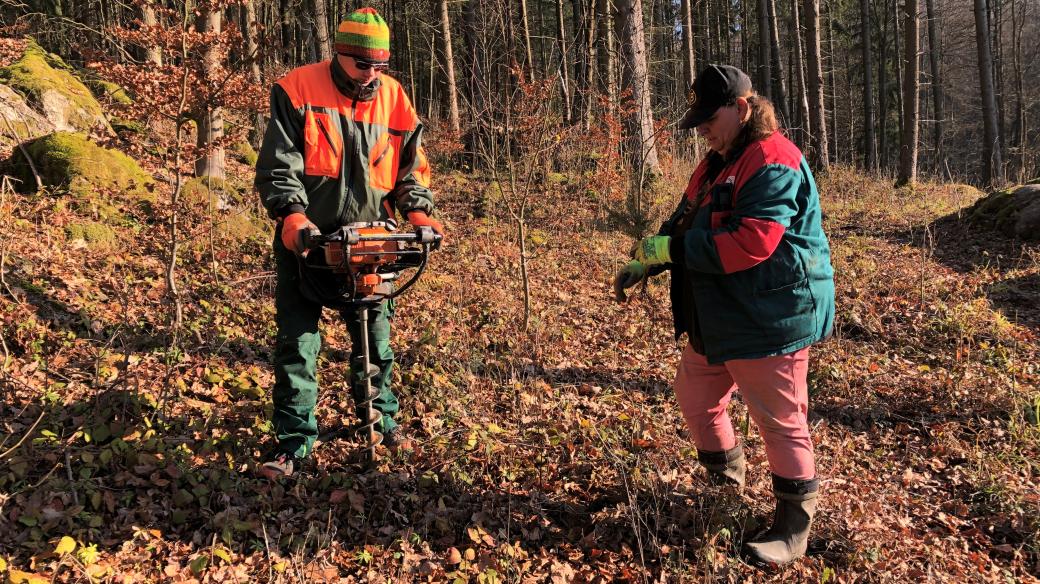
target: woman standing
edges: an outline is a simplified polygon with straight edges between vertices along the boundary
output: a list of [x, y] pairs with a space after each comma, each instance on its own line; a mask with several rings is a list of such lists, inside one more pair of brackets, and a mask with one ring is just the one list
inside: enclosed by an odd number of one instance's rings
[[751, 560], [761, 563], [783, 564], [804, 556], [819, 489], [807, 419], [808, 400], [806, 379], [809, 346], [830, 334], [834, 315], [834, 290], [829, 245], [822, 229], [819, 198], [814, 179], [801, 152], [779, 130], [772, 103], [753, 92], [748, 75], [733, 66], [710, 65], [697, 76], [680, 129], [695, 128], [711, 150], [695, 170], [679, 206], [657, 235], [641, 240], [633, 260], [618, 273], [618, 287], [627, 288], [659, 270], [671, 269], [671, 297], [676, 336], [689, 335], [674, 382], [676, 396], [711, 482], [718, 484], [731, 483], [743, 488], [746, 460], [726, 410], [733, 391], [738, 387], [763, 437], [772, 475], [776, 506], [772, 527], [745, 547]]

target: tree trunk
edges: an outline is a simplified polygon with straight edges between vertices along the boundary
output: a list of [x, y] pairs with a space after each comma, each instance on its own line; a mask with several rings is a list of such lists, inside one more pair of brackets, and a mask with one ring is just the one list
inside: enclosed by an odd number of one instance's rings
[[769, 28], [770, 54], [775, 93], [773, 101], [782, 117], [781, 125], [787, 127], [790, 123], [790, 117], [787, 104], [787, 91], [781, 57], [782, 53], [780, 45], [778, 26], [775, 7], [775, 0], [767, 0]]
[[700, 55], [699, 59], [705, 62], [715, 62], [719, 59], [711, 51], [711, 39], [714, 35], [711, 29], [711, 12], [708, 8], [708, 4], [707, 0], [702, 0], [697, 4], [700, 4], [701, 12], [699, 20], [702, 33], [693, 37], [700, 38]]
[[731, 30], [732, 16], [732, 2], [728, 0], [724, 3], [725, 9], [723, 15], [724, 19], [723, 24], [722, 31], [725, 37], [726, 45], [726, 62], [731, 63], [733, 62]]
[[893, 50], [895, 70], [896, 92], [895, 91], [898, 128], [898, 133], [901, 139], [904, 127], [903, 109], [903, 96], [904, 90], [903, 85], [904, 77], [902, 53], [899, 44], [902, 37], [900, 36], [901, 28], [901, 24], [899, 10], [899, 0], [892, 0], [892, 13], [894, 29], [893, 42]]
[[939, 174], [945, 167], [945, 153], [943, 149], [944, 98], [943, 79], [941, 73], [940, 56], [942, 52], [941, 41], [939, 37], [937, 22], [938, 17], [935, 11], [935, 0], [926, 0], [927, 18], [928, 22], [927, 27], [929, 42], [929, 61], [931, 73], [931, 84], [933, 103], [934, 130], [933, 141], [935, 169]]
[[595, 25], [592, 15], [595, 0], [574, 0], [572, 4], [574, 24], [575, 74], [574, 94], [572, 119], [576, 123], [580, 123], [584, 131], [588, 131], [591, 126], [591, 107], [593, 99], [592, 89], [593, 73], [595, 65]]
[[889, 115], [887, 70], [888, 50], [888, 12], [887, 5], [882, 9], [883, 17], [883, 23], [879, 49], [879, 62], [878, 66], [879, 84], [878, 92], [879, 96], [879, 158], [878, 165], [880, 170], [888, 170], [888, 133], [887, 128]]
[[1022, 39], [1024, 23], [1028, 21], [1025, 14], [1028, 4], [1024, 5], [1019, 9], [1017, 0], [1012, 0], [1013, 69], [1015, 77], [1016, 111], [1013, 135], [1013, 142], [1018, 153], [1017, 176], [1017, 182], [1023, 182], [1026, 178], [1026, 148], [1025, 137], [1027, 125], [1025, 115], [1026, 109], [1024, 101], [1024, 78], [1022, 62]]
[[998, 133], [997, 110], [993, 80], [993, 65], [990, 47], [988, 15], [986, 8], [986, 0], [974, 0], [974, 10], [980, 86], [982, 99], [984, 136], [983, 149], [983, 182], [987, 185], [1003, 181], [1003, 166]]
[[[207, 104], [202, 111], [198, 113], [196, 146], [207, 153], [196, 160], [195, 173], [197, 177], [208, 177], [222, 180], [225, 176], [225, 152], [219, 141], [224, 136], [224, 122], [222, 108]], [[196, 27], [201, 33], [220, 33], [222, 25], [222, 12], [218, 9], [202, 10], [199, 14]], [[207, 50], [204, 56], [204, 66], [205, 84], [218, 84], [221, 80], [216, 78], [219, 65], [219, 49], [214, 42]]]
[[532, 80], [537, 76], [533, 57], [531, 37], [528, 12], [527, 0], [520, 0], [521, 32], [523, 36], [524, 54], [526, 61], [524, 68], [529, 74], [529, 79]]
[[567, 53], [566, 31], [564, 21], [563, 0], [556, 0], [557, 32], [557, 39], [560, 56], [560, 65], [559, 72], [561, 83], [561, 89], [564, 105], [564, 122], [569, 125], [572, 121], [572, 100], [571, 85], [569, 77]]
[[904, 51], [905, 71], [903, 106], [903, 129], [900, 148], [900, 165], [896, 186], [912, 185], [916, 182], [918, 146], [919, 104], [919, 31], [918, 0], [904, 0], [904, 19], [905, 47]]
[[616, 77], [615, 36], [613, 27], [614, 19], [611, 0], [598, 0], [598, 14], [599, 38], [601, 46], [598, 52], [600, 89], [607, 97], [608, 115], [615, 115], [618, 97]]
[[[245, 0], [242, 5], [243, 34], [247, 53], [246, 58], [250, 68], [250, 78], [257, 87], [263, 87], [259, 57], [259, 49], [257, 39], [257, 19], [254, 0]], [[258, 111], [253, 117], [253, 126], [250, 130], [249, 141], [258, 151], [263, 136], [266, 124], [264, 114]]]
[[295, 37], [293, 30], [291, 14], [293, 13], [289, 0], [280, 0], [280, 5], [277, 14], [279, 18], [279, 24], [281, 47], [281, 53], [285, 58], [284, 62], [290, 65], [295, 64], [295, 52], [293, 48], [295, 45]]
[[[837, 158], [838, 148], [838, 131], [837, 116], [839, 111], [836, 72], [837, 68], [834, 64], [835, 49], [833, 25], [833, 7], [829, 2], [827, 13], [827, 23], [828, 63], [824, 65], [823, 56], [821, 52], [821, 67], [828, 71], [829, 83], [831, 88], [830, 97], [831, 103], [829, 121], [824, 124], [830, 129], [829, 156], [828, 162], [832, 162]], [[846, 64], [848, 56], [846, 52]], [[826, 96], [826, 88], [823, 92]], [[851, 95], [847, 91], [846, 95]]]
[[877, 169], [875, 127], [873, 103], [873, 73], [871, 47], [870, 4], [869, 0], [860, 0], [860, 26], [863, 73], [863, 99], [862, 103], [863, 111], [863, 164], [865, 169], [871, 171]]
[[991, 21], [993, 28], [991, 39], [993, 44], [994, 84], [998, 116], [998, 139], [1002, 153], [1006, 148], [1006, 113], [1004, 95], [1005, 90], [1004, 75], [1004, 66], [1005, 58], [1004, 54], [1003, 15], [1003, 0], [989, 0], [989, 6], [991, 13]]
[[[695, 0], [682, 0], [680, 7], [681, 12], [683, 53], [682, 57], [683, 75], [686, 86], [686, 92], [692, 91], [692, 86], [697, 73], [695, 48], [695, 32], [693, 16], [693, 4]], [[695, 135], [691, 133], [691, 140], [694, 151], [694, 160], [701, 159], [700, 142]]]
[[758, 68], [759, 72], [758, 89], [766, 98], [772, 100], [772, 73], [770, 69], [771, 63], [770, 25], [768, 4], [770, 0], [758, 0], [758, 38], [759, 44], [758, 49]]
[[712, 30], [711, 37], [714, 41], [714, 46], [713, 53], [715, 56], [715, 61], [726, 61], [723, 50], [723, 37], [720, 10], [717, 5], [713, 5], [709, 0], [704, 0], [706, 6], [710, 12], [711, 17], [708, 21]]
[[683, 66], [684, 80], [688, 89], [692, 86], [696, 73], [696, 61], [694, 49], [694, 34], [692, 12], [692, 6], [693, 0], [681, 0], [682, 35], [683, 51]]
[[451, 31], [448, 0], [439, 0], [441, 32], [440, 38], [441, 42], [441, 50], [444, 70], [447, 81], [447, 88], [446, 95], [449, 114], [449, 126], [452, 132], [457, 136], [461, 134], [461, 125], [457, 94], [458, 95], [451, 37]]
[[328, 13], [326, 0], [313, 0], [314, 4], [315, 32], [319, 58], [323, 61], [331, 60], [332, 56], [332, 44], [330, 40], [328, 21]]
[[[142, 24], [146, 27], [155, 27], [158, 23], [154, 7], [149, 3], [142, 3], [140, 7]], [[145, 53], [145, 61], [159, 67], [163, 64], [161, 48], [151, 45], [146, 48]]]
[[617, 0], [616, 5], [617, 28], [622, 42], [624, 61], [622, 70], [623, 87], [630, 90], [634, 106], [628, 120], [632, 149], [631, 153], [636, 174], [641, 177], [659, 177], [662, 173], [657, 153], [648, 77], [648, 67], [643, 27], [641, 0]]
[[[428, 68], [427, 71], [427, 87], [426, 118], [433, 118], [433, 112], [436, 102], [435, 96], [436, 82], [436, 66], [435, 68], [436, 59], [427, 59]], [[435, 40], [436, 34], [431, 34], [428, 38], [428, 50], [430, 55], [436, 54]], [[470, 89], [473, 90], [472, 83]]]
[[403, 25], [405, 58], [404, 65], [407, 69], [408, 85], [408, 92], [409, 96], [413, 102], [413, 106], [419, 109], [419, 97], [417, 89], [417, 84], [415, 67], [416, 53], [415, 47], [413, 43], [412, 30], [413, 20], [411, 16], [411, 6], [407, 3], [404, 8], [404, 20]]
[[807, 135], [806, 126], [809, 122], [808, 90], [805, 71], [804, 52], [801, 29], [799, 0], [793, 0], [791, 4], [795, 43], [795, 66], [797, 74], [797, 93], [799, 112], [799, 123], [797, 141], [798, 147], [804, 150]]
[[806, 23], [806, 44], [808, 60], [807, 74], [809, 91], [808, 95], [809, 107], [809, 137], [807, 144], [809, 159], [816, 169], [826, 170], [828, 166], [827, 132], [823, 82], [819, 25], [819, 0], [805, 0], [804, 18]]
[[[751, 38], [747, 30], [750, 26], [748, 8], [748, 4], [750, 0], [740, 0], [740, 11], [741, 25], [739, 33], [740, 37], [742, 65], [742, 69], [747, 72], [751, 72], [751, 51], [749, 45]], [[693, 0], [687, 0], [692, 3]]]
[[470, 93], [470, 102], [472, 109], [470, 116], [474, 121], [475, 126], [471, 143], [472, 168], [477, 168], [482, 161], [482, 155], [486, 152], [485, 142], [491, 142], [486, 134], [494, 121], [489, 107], [490, 91], [484, 84], [488, 82], [487, 45], [483, 32], [486, 28], [483, 24], [485, 9], [485, 0], [468, 0], [463, 7], [464, 27], [469, 55], [467, 81]]

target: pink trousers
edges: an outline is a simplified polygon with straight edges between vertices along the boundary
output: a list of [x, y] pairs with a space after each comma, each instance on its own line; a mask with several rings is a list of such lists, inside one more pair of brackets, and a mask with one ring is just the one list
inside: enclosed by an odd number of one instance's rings
[[778, 476], [789, 479], [815, 479], [814, 453], [807, 422], [808, 396], [807, 391], [808, 347], [790, 354], [765, 358], [727, 361], [721, 364], [710, 365], [704, 356], [697, 353], [687, 344], [683, 352], [674, 383], [677, 399], [696, 446], [703, 451], [721, 451], [733, 448], [737, 443], [727, 408], [734, 390], [738, 387], [752, 417], [762, 434], [771, 471]]

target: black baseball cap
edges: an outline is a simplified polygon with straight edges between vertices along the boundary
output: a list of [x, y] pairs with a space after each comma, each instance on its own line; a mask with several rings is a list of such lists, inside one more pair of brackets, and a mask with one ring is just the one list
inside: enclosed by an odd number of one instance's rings
[[750, 78], [738, 68], [727, 65], [719, 65], [713, 64], [702, 70], [696, 77], [688, 96], [688, 103], [689, 109], [677, 125], [680, 130], [684, 130], [694, 128], [711, 118], [718, 109], [730, 103], [738, 97], [746, 96], [751, 92], [752, 86]]

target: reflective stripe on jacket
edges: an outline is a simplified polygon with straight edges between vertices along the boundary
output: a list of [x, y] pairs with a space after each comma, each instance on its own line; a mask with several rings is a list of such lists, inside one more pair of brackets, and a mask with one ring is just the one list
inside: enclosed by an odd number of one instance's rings
[[706, 158], [695, 170], [679, 207], [660, 232], [671, 236], [687, 207], [695, 204], [699, 192], [705, 192], [699, 207], [686, 216], [690, 227], [673, 239], [671, 247], [672, 267], [672, 305], [677, 337], [686, 331], [693, 345], [714, 364], [733, 359], [747, 359], [790, 353], [830, 335], [834, 317], [834, 287], [829, 245], [822, 227], [822, 212], [814, 178], [800, 150], [778, 131], [768, 138], [749, 144], [708, 183]]
[[262, 201], [272, 218], [282, 217], [289, 212], [300, 210], [325, 233], [350, 222], [384, 220], [389, 218], [394, 207], [403, 214], [413, 210], [432, 212], [433, 200], [430, 188], [430, 169], [421, 142], [423, 128], [410, 101], [399, 82], [382, 73], [373, 83], [374, 92], [367, 100], [349, 96], [341, 90], [346, 74], [334, 60], [296, 68], [276, 83], [271, 92], [271, 117], [258, 158], [255, 184]]

